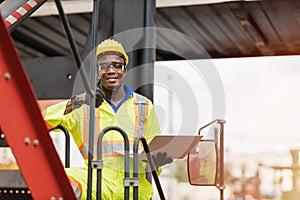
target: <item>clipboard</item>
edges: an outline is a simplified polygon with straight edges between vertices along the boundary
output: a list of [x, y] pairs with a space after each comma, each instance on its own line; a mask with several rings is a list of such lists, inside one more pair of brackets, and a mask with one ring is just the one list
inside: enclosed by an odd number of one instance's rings
[[[201, 139], [204, 136], [196, 135], [156, 135], [151, 141], [148, 145], [149, 146], [150, 154], [154, 155], [159, 152], [165, 152], [173, 159], [183, 159]], [[143, 151], [141, 155], [140, 154], [141, 159], [146, 159], [146, 155], [144, 151]]]

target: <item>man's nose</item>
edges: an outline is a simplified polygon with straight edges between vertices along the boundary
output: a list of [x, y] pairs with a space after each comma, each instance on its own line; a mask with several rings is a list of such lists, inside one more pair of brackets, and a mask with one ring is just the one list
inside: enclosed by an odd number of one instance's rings
[[115, 71], [115, 70], [113, 66], [114, 65], [109, 65], [107, 69], [107, 72], [112, 73], [116, 72]]

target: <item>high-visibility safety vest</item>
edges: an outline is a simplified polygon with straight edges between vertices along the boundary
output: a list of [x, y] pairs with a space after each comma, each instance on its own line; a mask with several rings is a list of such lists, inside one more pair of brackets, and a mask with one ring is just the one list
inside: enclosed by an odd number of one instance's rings
[[[124, 130], [128, 137], [131, 149], [131, 151], [135, 138], [140, 135], [144, 136], [149, 144], [155, 135], [160, 134], [160, 130], [154, 107], [150, 100], [140, 95], [133, 93], [129, 98], [122, 103], [116, 113], [108, 102], [104, 101], [101, 106], [95, 109], [95, 129], [94, 148], [96, 151], [97, 139], [101, 130], [108, 126], [117, 126]], [[124, 141], [122, 135], [114, 130], [105, 134], [102, 142], [103, 146], [103, 154], [104, 158], [102, 185], [102, 194], [104, 199], [123, 199], [124, 189], [123, 183], [124, 175], [123, 157], [122, 159]], [[49, 107], [43, 111], [43, 116], [48, 127], [50, 129], [60, 124], [69, 130], [82, 154], [87, 162], [88, 137], [89, 107], [84, 105], [68, 114], [63, 115], [66, 108], [67, 100]], [[66, 172], [76, 193], [81, 200], [86, 199], [87, 181], [86, 183], [87, 172], [85, 169], [71, 168], [67, 168]], [[145, 173], [146, 163], [139, 161], [139, 176], [140, 180], [139, 197], [140, 200], [149, 200], [153, 194], [153, 189], [143, 173]], [[92, 199], [96, 199], [96, 193], [93, 189], [92, 194]], [[96, 186], [96, 176], [93, 180], [94, 189]], [[159, 168], [157, 173], [161, 173], [161, 168]]]
[[[115, 112], [107, 101], [104, 101], [101, 106], [95, 109], [96, 122], [94, 144], [94, 149], [96, 152], [97, 139], [101, 130], [108, 126], [117, 126], [124, 130], [127, 133], [131, 149], [130, 152], [132, 152], [132, 148], [134, 141], [137, 136], [143, 135], [146, 139], [148, 143], [152, 140], [154, 136], [160, 134], [160, 130], [155, 111], [152, 102], [147, 98], [136, 93], [133, 93], [127, 100], [123, 102], [117, 112]], [[60, 124], [69, 130], [73, 137], [84, 158], [87, 159], [88, 151], [89, 106], [84, 105], [68, 114], [64, 116], [64, 112], [66, 108], [67, 101], [62, 102], [47, 108], [43, 111], [43, 116], [47, 126], [50, 129], [55, 127]], [[122, 135], [115, 131], [112, 131], [105, 134], [102, 142], [103, 146], [103, 157], [109, 157], [124, 156], [124, 141]], [[95, 151], [93, 156], [96, 156]]]

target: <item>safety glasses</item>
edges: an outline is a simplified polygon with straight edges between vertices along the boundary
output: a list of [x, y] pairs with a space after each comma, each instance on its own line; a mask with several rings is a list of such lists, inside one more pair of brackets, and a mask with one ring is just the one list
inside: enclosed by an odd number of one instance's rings
[[111, 66], [114, 70], [119, 71], [125, 71], [125, 63], [115, 62], [106, 62], [104, 63], [99, 63], [98, 66], [98, 70], [108, 70]]

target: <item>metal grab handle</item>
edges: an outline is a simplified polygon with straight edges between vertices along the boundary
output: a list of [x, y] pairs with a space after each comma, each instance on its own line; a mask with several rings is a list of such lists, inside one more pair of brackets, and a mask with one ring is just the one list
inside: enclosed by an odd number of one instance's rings
[[225, 120], [216, 119], [211, 122], [205, 125], [199, 129], [198, 134], [199, 136], [200, 134], [200, 133], [202, 130], [216, 122], [220, 124], [224, 123], [223, 124], [225, 123]]
[[[101, 164], [99, 165], [101, 166], [97, 166], [97, 200], [101, 200], [102, 199], [101, 194], [102, 187], [101, 183], [102, 175], [102, 153], [103, 155], [102, 148], [102, 141], [105, 133], [106, 133], [113, 130], [116, 131], [117, 131], [123, 136], [124, 142], [124, 148], [125, 154], [124, 165], [125, 169], [124, 174], [124, 179], [129, 178], [130, 174], [129, 152], [129, 143], [127, 134], [120, 128], [115, 126], [111, 126], [104, 128], [100, 133], [97, 143], [97, 163]], [[124, 186], [124, 200], [129, 200], [129, 186], [125, 185]]]
[[[135, 139], [133, 150], [134, 154], [134, 169], [133, 167], [134, 173], [134, 178], [138, 178], [138, 154], [139, 142], [141, 141], [149, 163], [152, 174], [153, 177], [160, 197], [160, 199], [165, 200], [165, 197], [159, 180], [154, 163], [152, 158], [150, 154], [149, 148], [145, 138], [142, 136], [140, 136]], [[133, 186], [134, 194], [133, 193], [134, 200], [138, 200], [138, 186]]]
[[67, 129], [61, 125], [59, 125], [56, 127], [49, 130], [51, 131], [57, 129], [58, 129], [62, 130], [65, 135], [65, 168], [70, 168], [70, 135]]

